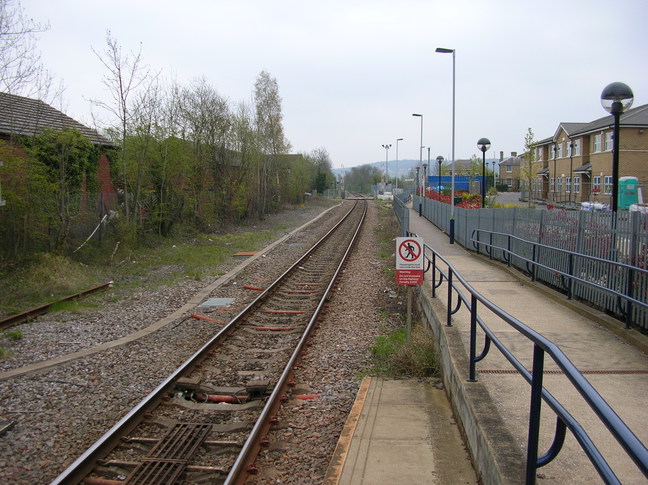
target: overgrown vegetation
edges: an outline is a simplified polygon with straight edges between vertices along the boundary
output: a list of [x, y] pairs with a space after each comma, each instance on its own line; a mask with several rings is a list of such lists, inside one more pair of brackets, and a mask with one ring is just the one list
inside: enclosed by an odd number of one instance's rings
[[[6, 291], [0, 292], [0, 314], [8, 315], [39, 305], [51, 302], [109, 281], [115, 281], [115, 287], [109, 294], [113, 301], [121, 298], [136, 288], [153, 288], [163, 285], [171, 285], [188, 278], [198, 280], [218, 274], [218, 267], [235, 253], [242, 251], [254, 251], [260, 249], [292, 227], [288, 225], [280, 225], [267, 230], [251, 226], [237, 232], [218, 234], [205, 234], [190, 232], [174, 237], [165, 238], [152, 235], [140, 245], [118, 253], [118, 257], [113, 257], [111, 252], [100, 254], [90, 250], [76, 261], [66, 256], [47, 253], [38, 254], [26, 264], [6, 265], [0, 272], [0, 283]], [[103, 295], [76, 302], [66, 303], [52, 310], [80, 311], [89, 306], [97, 305]], [[329, 200], [311, 199], [312, 204], [329, 205]]]
[[411, 346], [407, 346], [407, 333], [406, 328], [400, 328], [385, 336], [378, 337], [372, 349], [373, 365], [372, 372], [389, 377], [431, 377], [436, 376], [438, 371], [436, 357], [430, 336], [425, 328], [420, 323], [412, 327]]
[[[434, 351], [432, 339], [423, 324], [413, 320], [410, 346], [407, 342], [406, 315], [387, 311], [381, 312], [385, 322], [395, 322], [395, 325], [386, 325], [387, 334], [377, 338], [372, 349], [372, 368], [369, 372], [389, 377], [431, 377], [436, 376], [438, 371], [436, 355]], [[390, 202], [379, 202], [379, 225], [375, 229], [380, 246], [378, 255], [383, 262], [382, 266], [388, 281], [395, 281], [395, 239], [399, 233], [399, 227]], [[405, 298], [406, 287], [397, 285], [395, 291], [401, 298]]]

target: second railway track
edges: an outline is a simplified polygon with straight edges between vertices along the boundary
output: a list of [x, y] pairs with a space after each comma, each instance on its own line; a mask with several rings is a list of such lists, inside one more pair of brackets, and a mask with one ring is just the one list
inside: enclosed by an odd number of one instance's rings
[[290, 381], [292, 369], [316, 324], [317, 318], [358, 232], [366, 210], [366, 203], [359, 200], [343, 220], [276, 281], [266, 288], [260, 288], [258, 297], [226, 325], [208, 342], [56, 479], [54, 483], [217, 483], [242, 483], [254, 469], [254, 457], [261, 447]]

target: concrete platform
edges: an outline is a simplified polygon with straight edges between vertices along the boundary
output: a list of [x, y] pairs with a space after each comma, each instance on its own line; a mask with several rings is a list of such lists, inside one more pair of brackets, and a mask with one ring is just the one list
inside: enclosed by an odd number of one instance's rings
[[477, 479], [454, 419], [445, 393], [431, 384], [412, 380], [389, 380], [368, 377], [363, 380], [352, 412], [346, 424], [324, 483], [328, 485], [364, 485], [406, 483], [447, 484], [477, 484]]
[[[532, 283], [529, 278], [467, 251], [457, 244], [450, 245], [448, 236], [412, 209], [410, 213], [410, 231], [424, 238], [425, 242], [443, 255], [475, 289], [499, 306], [558, 345], [643, 443], [648, 443], [648, 427], [645, 423], [645, 407], [648, 396], [648, 338], [635, 330], [624, 330], [622, 323], [545, 287]], [[438, 291], [439, 298], [431, 298], [430, 276], [426, 275], [424, 285], [419, 287], [418, 302], [434, 336], [442, 363], [443, 381], [458, 427], [465, 438], [478, 479], [485, 484], [523, 484], [528, 429], [530, 386], [496, 348], [492, 347], [488, 357], [477, 365], [478, 382], [468, 382], [469, 314], [465, 308], [453, 316], [453, 326], [446, 327], [445, 282]], [[452, 420], [450, 416], [436, 420], [430, 416], [444, 416], [434, 404], [434, 392], [420, 382], [376, 380], [369, 383], [365, 398], [358, 397], [360, 409], [357, 426], [345, 430], [348, 446], [348, 452], [337, 455], [331, 466], [328, 484], [437, 483], [475, 483], [476, 478], [458, 472], [457, 460], [443, 461], [437, 451], [448, 445], [443, 433], [432, 432], [431, 423]], [[544, 386], [580, 423], [624, 484], [646, 484], [648, 480], [626, 454], [553, 362], [546, 359]], [[563, 450], [553, 462], [537, 470], [538, 484], [588, 484], [603, 483], [578, 443], [569, 432]], [[484, 314], [483, 318], [518, 359], [530, 370], [533, 346], [522, 336], [492, 315]], [[555, 413], [543, 403], [539, 454], [545, 454], [554, 437]], [[478, 353], [483, 345], [483, 333], [478, 336]], [[406, 402], [398, 397], [394, 403], [394, 396], [409, 396]]]

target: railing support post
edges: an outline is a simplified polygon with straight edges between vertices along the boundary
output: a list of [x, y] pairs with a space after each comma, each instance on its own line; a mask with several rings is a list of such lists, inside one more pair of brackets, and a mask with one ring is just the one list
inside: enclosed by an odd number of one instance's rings
[[468, 382], [477, 382], [476, 375], [476, 343], [477, 321], [477, 298], [471, 294], [471, 310], [470, 333], [470, 345], [469, 368], [469, 377]]
[[539, 435], [542, 398], [544, 357], [544, 351], [539, 345], [534, 344], [532, 375], [529, 425], [525, 485], [534, 485], [536, 482], [536, 472], [538, 455]]
[[452, 301], [453, 279], [453, 272], [451, 268], [448, 268], [448, 283], [447, 306], [447, 317], [446, 326], [452, 326]]

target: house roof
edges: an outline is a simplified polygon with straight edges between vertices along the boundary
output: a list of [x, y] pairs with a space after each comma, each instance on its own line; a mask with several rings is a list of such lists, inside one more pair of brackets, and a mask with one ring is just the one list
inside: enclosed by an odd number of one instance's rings
[[58, 130], [67, 128], [77, 130], [94, 144], [104, 146], [112, 146], [113, 144], [110, 140], [102, 136], [96, 131], [80, 123], [42, 101], [6, 93], [0, 93], [0, 134], [9, 135], [23, 135], [32, 136], [40, 134], [47, 128]]
[[[621, 114], [619, 122], [620, 127], [648, 127], [648, 104], [632, 108]], [[574, 132], [573, 135], [579, 135], [586, 134], [613, 126], [615, 120], [611, 114], [602, 118], [598, 119], [586, 124], [580, 129]]]
[[[564, 122], [560, 123], [553, 136], [535, 142], [535, 146], [540, 146], [555, 143], [562, 128], [570, 138], [591, 133], [612, 127], [614, 122], [612, 114], [593, 121], [586, 123]], [[643, 105], [628, 110], [620, 116], [620, 127], [648, 127], [648, 105]]]

